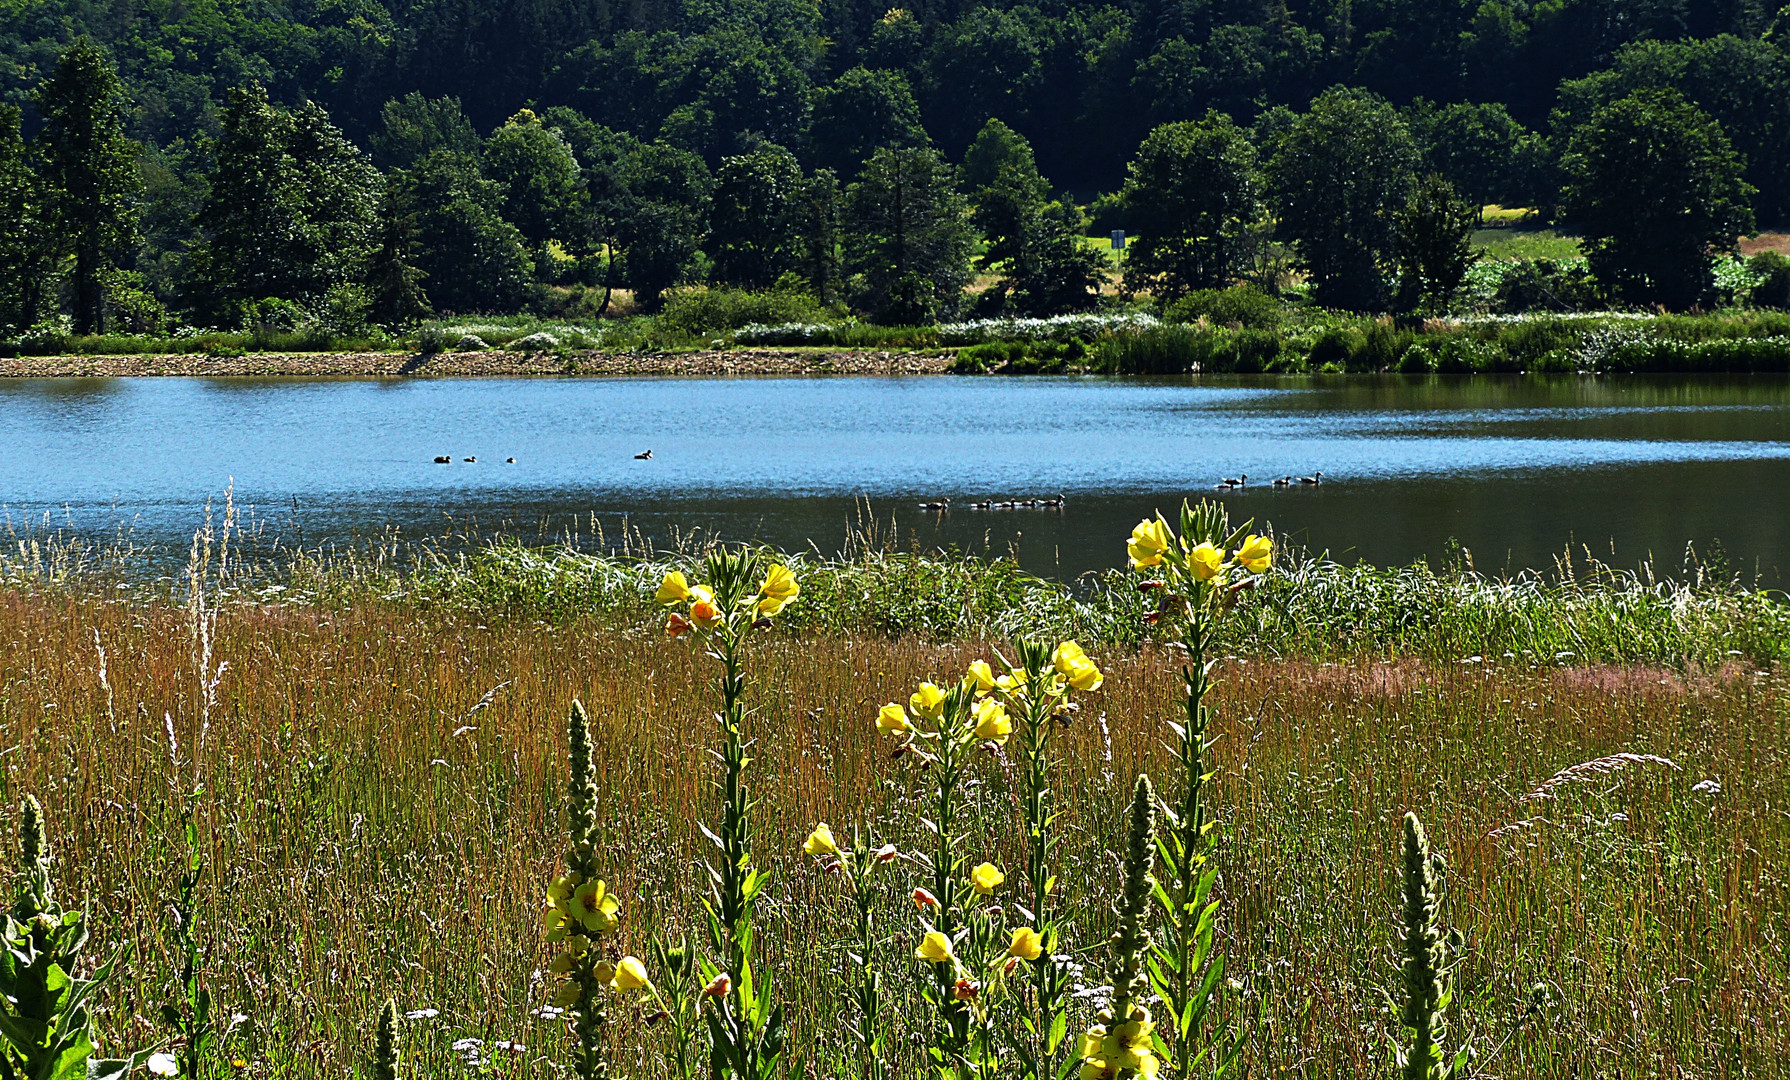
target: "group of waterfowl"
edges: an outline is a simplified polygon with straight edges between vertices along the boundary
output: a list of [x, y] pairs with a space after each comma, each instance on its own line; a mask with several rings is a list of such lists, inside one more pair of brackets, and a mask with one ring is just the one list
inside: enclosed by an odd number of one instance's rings
[[[1314, 486], [1322, 483], [1323, 472], [1320, 470], [1309, 476], [1283, 476], [1272, 481], [1272, 487], [1281, 488], [1299, 485]], [[1217, 489], [1226, 490], [1244, 489], [1247, 485], [1247, 474], [1241, 474], [1236, 478], [1224, 478], [1214, 485]]]
[[[1060, 493], [1054, 497], [1018, 499], [1014, 500], [986, 500], [962, 504], [962, 508], [973, 510], [1048, 509], [1062, 509], [1066, 503], [1066, 495]], [[951, 510], [951, 499], [947, 497], [939, 501], [923, 502], [918, 505], [921, 510], [932, 512], [945, 512]]]
[[[433, 458], [435, 464], [445, 464], [452, 463], [453, 459], [448, 455], [439, 455]], [[478, 459], [474, 456], [467, 456], [461, 460], [466, 463], [476, 463]], [[506, 459], [506, 463], [512, 464], [516, 463], [516, 458], [510, 457]]]

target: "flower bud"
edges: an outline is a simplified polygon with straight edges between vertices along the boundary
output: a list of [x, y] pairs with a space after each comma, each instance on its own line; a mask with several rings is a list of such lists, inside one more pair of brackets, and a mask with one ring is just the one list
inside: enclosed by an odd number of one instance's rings
[[730, 976], [724, 971], [708, 983], [704, 990], [704, 994], [712, 997], [721, 998], [727, 996], [731, 991], [732, 985]]

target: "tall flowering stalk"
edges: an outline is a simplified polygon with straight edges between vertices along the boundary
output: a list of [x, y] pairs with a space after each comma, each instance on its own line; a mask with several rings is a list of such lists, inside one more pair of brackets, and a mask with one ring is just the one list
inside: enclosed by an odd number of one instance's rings
[[1016, 642], [1016, 663], [998, 678], [984, 661], [971, 664], [969, 677], [976, 682], [978, 693], [993, 697], [1016, 722], [1014, 726], [1023, 763], [1022, 779], [1023, 873], [1029, 896], [1030, 920], [1045, 960], [1029, 966], [1032, 1001], [1024, 1023], [1027, 1035], [1019, 1042], [1022, 1073], [1027, 1078], [1055, 1077], [1057, 1056], [1067, 1033], [1069, 979], [1065, 964], [1055, 960], [1060, 945], [1056, 912], [1055, 810], [1052, 797], [1053, 733], [1066, 722], [1076, 706], [1070, 699], [1072, 691], [1090, 692], [1100, 689], [1104, 676], [1075, 640], [1070, 640], [1054, 647], [1031, 641]]
[[547, 970], [565, 978], [552, 1003], [571, 1012], [574, 1041], [574, 1073], [581, 1080], [605, 1080], [609, 1075], [607, 1055], [607, 995], [611, 990], [629, 989], [642, 965], [633, 956], [611, 961], [606, 943], [620, 923], [619, 902], [599, 877], [595, 847], [599, 793], [595, 781], [594, 751], [589, 718], [581, 703], [574, 701], [569, 716], [568, 854], [566, 872], [548, 883], [542, 918], [546, 940], [558, 950]]
[[858, 1019], [852, 1033], [863, 1054], [863, 1076], [868, 1080], [886, 1080], [888, 1073], [886, 1037], [881, 986], [881, 962], [871, 878], [877, 867], [899, 857], [893, 843], [873, 848], [860, 831], [850, 849], [841, 849], [827, 823], [820, 822], [805, 841], [802, 850], [831, 869], [837, 869], [850, 884], [855, 908], [855, 942], [849, 959], [857, 968], [857, 981], [852, 996]]
[[1015, 998], [1007, 981], [1023, 963], [1037, 961], [1043, 954], [1043, 940], [1032, 925], [1007, 927], [1005, 907], [996, 896], [1005, 883], [1005, 873], [985, 862], [965, 874], [959, 818], [965, 773], [976, 748], [999, 749], [1014, 733], [1006, 701], [994, 694], [998, 686], [1011, 694], [1027, 678], [1020, 668], [998, 677], [981, 661], [949, 689], [923, 682], [904, 706], [890, 702], [879, 710], [878, 730], [902, 740], [896, 754], [914, 753], [927, 763], [930, 782], [933, 852], [915, 857], [928, 868], [931, 886], [913, 890], [922, 936], [914, 958], [927, 966], [931, 979], [922, 981], [922, 991], [935, 1016], [928, 1053], [935, 1068], [943, 1076], [978, 1077], [992, 1075], [999, 1066], [997, 1012]]
[[1464, 1047], [1452, 1062], [1446, 1061], [1443, 1049], [1444, 1027], [1443, 1014], [1452, 1000], [1452, 948], [1440, 925], [1443, 866], [1441, 858], [1432, 852], [1425, 830], [1414, 813], [1404, 815], [1403, 874], [1404, 905], [1401, 944], [1401, 978], [1404, 1000], [1400, 1018], [1409, 1043], [1395, 1050], [1402, 1080], [1448, 1080], [1464, 1067], [1470, 1054]]
[[1138, 523], [1127, 544], [1132, 568], [1152, 573], [1139, 587], [1161, 598], [1149, 621], [1164, 627], [1186, 657], [1182, 669], [1184, 717], [1171, 725], [1181, 781], [1159, 849], [1162, 885], [1156, 896], [1164, 917], [1164, 933], [1152, 949], [1151, 978], [1167, 1018], [1175, 1049], [1174, 1075], [1185, 1080], [1198, 1068], [1216, 1077], [1231, 1070], [1242, 1047], [1242, 1032], [1236, 1024], [1220, 1024], [1209, 1037], [1204, 1035], [1223, 986], [1224, 957], [1214, 946], [1218, 901], [1211, 897], [1218, 873], [1210, 860], [1211, 829], [1205, 790], [1212, 775], [1208, 767], [1212, 647], [1225, 615], [1242, 592], [1254, 586], [1271, 567], [1274, 547], [1268, 537], [1248, 533], [1248, 525], [1232, 530], [1223, 507], [1204, 501], [1196, 508], [1183, 503], [1178, 537], [1161, 515]]
[[1147, 775], [1138, 776], [1129, 810], [1118, 926], [1112, 938], [1113, 972], [1113, 996], [1111, 1006], [1097, 1014], [1096, 1023], [1080, 1038], [1081, 1080], [1154, 1080], [1161, 1067], [1155, 1053], [1154, 1022], [1142, 999], [1150, 988], [1150, 978], [1143, 971], [1151, 940], [1147, 925], [1153, 888], [1152, 863], [1157, 846], [1154, 826], [1155, 794]]
[[709, 993], [710, 1072], [717, 1078], [732, 1075], [745, 1080], [762, 1080], [777, 1073], [786, 1038], [782, 1006], [773, 1004], [770, 977], [755, 981], [753, 918], [756, 901], [768, 881], [768, 872], [754, 868], [751, 859], [751, 802], [745, 778], [747, 764], [744, 645], [750, 631], [770, 628], [774, 617], [799, 595], [799, 586], [788, 567], [773, 564], [760, 573], [760, 561], [752, 551], [711, 552], [705, 563], [706, 584], [690, 584], [680, 571], [665, 575], [656, 599], [672, 609], [665, 630], [674, 638], [690, 637], [703, 643], [721, 670], [718, 678], [722, 707], [719, 713], [722, 811], [719, 832], [703, 828], [718, 849], [718, 858], [707, 865], [712, 887], [705, 903], [713, 959], [703, 961], [703, 974], [720, 993]]
[[28, 795], [20, 807], [19, 863], [15, 896], [10, 908], [0, 915], [0, 1076], [8, 1080], [118, 1080], [144, 1064], [160, 1076], [176, 1076], [179, 1064], [172, 1054], [142, 1051], [121, 1060], [97, 1057], [92, 1017], [93, 1000], [128, 948], [122, 948], [83, 977], [75, 973], [89, 969], [79, 958], [90, 938], [86, 912], [64, 910], [57, 900], [50, 872], [51, 851], [43, 810], [35, 798]]

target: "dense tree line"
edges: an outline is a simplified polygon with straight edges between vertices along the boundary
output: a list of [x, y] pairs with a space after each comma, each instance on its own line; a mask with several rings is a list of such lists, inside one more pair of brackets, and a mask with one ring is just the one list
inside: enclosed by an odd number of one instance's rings
[[1096, 194], [1093, 228], [1126, 227], [1137, 235], [1123, 285], [1163, 300], [1249, 278], [1273, 285], [1289, 252], [1324, 304], [1371, 310], [1444, 304], [1463, 273], [1463, 236], [1483, 203], [1536, 206], [1583, 230], [1595, 273], [1633, 301], [1689, 306], [1707, 298], [1709, 259], [1755, 222], [1789, 219], [1790, 17], [1754, 0], [1202, 0], [994, 5], [935, 0], [894, 8], [842, 0], [633, 1], [329, 0], [0, 0], [0, 335], [16, 334], [60, 310], [80, 329], [160, 330], [169, 309], [205, 325], [275, 324], [301, 310], [400, 323], [431, 312], [512, 311], [577, 286], [599, 311], [623, 287], [647, 308], [685, 281], [802, 289], [884, 320], [917, 321], [964, 310], [964, 285], [978, 269], [994, 278], [983, 309], [1039, 314], [1092, 306], [1101, 263], [1077, 237], [1090, 226], [1074, 204]]

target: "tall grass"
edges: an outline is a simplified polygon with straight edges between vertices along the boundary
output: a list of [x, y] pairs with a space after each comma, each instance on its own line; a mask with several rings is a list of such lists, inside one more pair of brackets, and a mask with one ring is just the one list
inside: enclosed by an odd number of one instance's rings
[[[535, 931], [541, 888], [563, 855], [564, 724], [574, 696], [589, 708], [604, 813], [598, 832], [626, 913], [619, 946], [638, 952], [651, 935], [697, 926], [703, 821], [713, 802], [705, 659], [664, 643], [660, 629], [609, 613], [550, 621], [408, 597], [336, 608], [238, 603], [218, 606], [202, 660], [187, 609], [76, 590], [38, 587], [0, 591], [0, 801], [36, 791], [49, 810], [67, 902], [91, 904], [96, 934], [137, 945], [131, 980], [112, 989], [101, 1024], [111, 1046], [155, 1042], [155, 1008], [180, 973], [164, 911], [185, 865], [179, 786], [204, 781], [192, 810], [209, 867], [194, 905], [207, 982], [221, 1010], [245, 1014], [235, 1046], [249, 1076], [336, 1076], [365, 1066], [369, 1019], [395, 994], [412, 1075], [556, 1075], [565, 1035], [539, 1011], [552, 991]], [[1239, 646], [1213, 693], [1213, 808], [1227, 972], [1254, 1022], [1242, 1063], [1248, 1075], [1385, 1075], [1400, 1018], [1384, 1004], [1400, 978], [1388, 934], [1398, 904], [1401, 815], [1417, 812], [1449, 866], [1453, 925], [1467, 935], [1448, 1022], [1452, 1044], [1490, 1046], [1542, 982], [1560, 1003], [1546, 1021], [1518, 1029], [1487, 1069], [1508, 1077], [1779, 1075], [1790, 1056], [1790, 975], [1780, 935], [1789, 918], [1790, 683], [1782, 666], [1558, 665], [1492, 654], [1479, 663], [1364, 658], [1276, 660]], [[760, 909], [760, 940], [791, 1013], [792, 1075], [849, 1076], [857, 1054], [843, 1020], [855, 902], [798, 850], [814, 820], [857, 821], [909, 851], [926, 847], [913, 755], [890, 761], [871, 723], [879, 704], [987, 652], [983, 643], [815, 631], [756, 640], [750, 726], [759, 803], [755, 860], [774, 874]], [[1161, 724], [1179, 714], [1180, 659], [1157, 645], [1094, 648], [1107, 677], [1055, 744], [1065, 939], [1092, 943], [1111, 930], [1112, 848], [1136, 772], [1171, 775]], [[971, 845], [1013, 866], [1020, 783], [1012, 749], [973, 764]], [[663, 1072], [642, 1015], [617, 1013], [618, 1070], [642, 1077]], [[891, 1075], [917, 1075], [916, 1017], [889, 1015]], [[1092, 962], [1072, 986], [1072, 1031], [1089, 1022], [1101, 978]], [[1676, 767], [1573, 768], [1623, 751], [1666, 758]], [[911, 1000], [916, 964], [890, 964], [885, 999]], [[885, 876], [879, 904], [904, 903], [910, 870]], [[1258, 623], [1273, 606], [1267, 592], [1245, 602]]]

